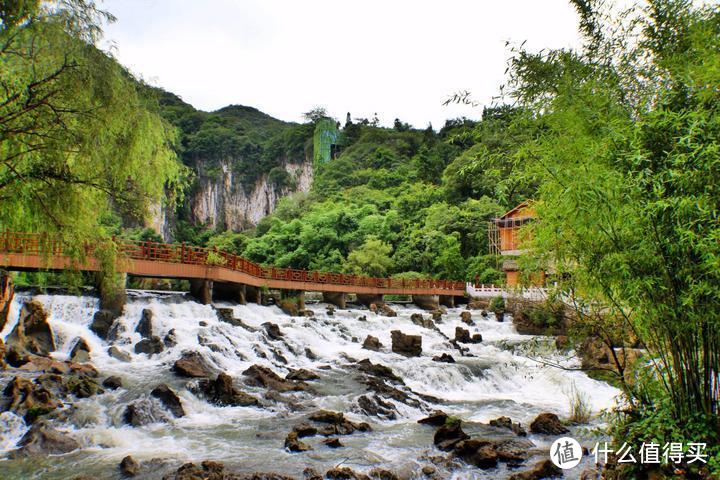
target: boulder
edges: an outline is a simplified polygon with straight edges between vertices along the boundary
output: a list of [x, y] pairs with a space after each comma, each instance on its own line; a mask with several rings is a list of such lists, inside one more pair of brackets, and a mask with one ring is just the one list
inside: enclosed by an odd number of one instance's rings
[[482, 342], [482, 335], [478, 333], [474, 333], [471, 338], [471, 342], [476, 344]]
[[51, 358], [32, 355], [28, 355], [22, 358], [24, 363], [18, 367], [21, 371], [30, 372], [41, 372], [63, 374], [73, 374], [82, 376], [97, 377], [99, 372], [91, 365], [87, 363], [82, 364], [68, 361], [63, 362], [55, 360]]
[[527, 433], [522, 426], [518, 423], [513, 422], [509, 417], [503, 416], [493, 420], [490, 420], [489, 425], [494, 427], [506, 429], [511, 430], [519, 436], [526, 436]]
[[397, 418], [397, 410], [393, 404], [385, 401], [377, 395], [370, 397], [362, 394], [357, 401], [360, 411], [366, 415], [371, 416], [375, 416], [387, 420], [393, 420]]
[[348, 467], [334, 467], [326, 472], [325, 479], [334, 480], [370, 480], [370, 477], [364, 474], [354, 471]]
[[164, 349], [164, 342], [157, 336], [153, 336], [149, 339], [145, 338], [137, 343], [134, 348], [136, 354], [140, 354], [143, 353], [149, 356], [161, 353]]
[[[14, 297], [14, 287], [12, 278], [8, 272], [0, 271], [0, 331], [2, 331], [6, 325], [11, 304]], [[0, 363], [2, 360], [0, 356]]]
[[109, 347], [107, 352], [109, 355], [117, 360], [124, 362], [130, 362], [132, 359], [132, 355], [128, 352], [113, 345]]
[[90, 328], [96, 335], [102, 339], [107, 340], [111, 328], [117, 316], [112, 311], [105, 309], [101, 309], [95, 313]]
[[432, 359], [433, 361], [447, 363], [456, 363], [454, 357], [446, 353], [444, 353], [439, 356], [434, 356]]
[[390, 471], [383, 468], [376, 467], [371, 470], [368, 474], [372, 479], [377, 480], [400, 480], [400, 478], [394, 473]]
[[0, 370], [3, 370], [7, 368], [7, 364], [5, 363], [6, 347], [1, 337], [0, 339]]
[[327, 446], [334, 449], [335, 448], [339, 448], [344, 447], [344, 446], [338, 438], [335, 437], [324, 439], [322, 443]]
[[21, 309], [18, 322], [7, 338], [7, 346], [12, 348], [21, 353], [29, 353], [42, 356], [47, 356], [56, 349], [53, 333], [47, 319], [48, 314], [45, 311], [41, 303], [35, 300], [31, 300], [24, 303]]
[[472, 316], [471, 312], [466, 310], [466, 311], [461, 312], [461, 313], [460, 317], [462, 322], [466, 324], [471, 326], [475, 325], [474, 321], [472, 320]]
[[525, 461], [529, 456], [531, 450], [535, 447], [534, 443], [528, 440], [508, 439], [495, 444], [495, 449], [498, 455], [499, 461], [506, 463], [510, 466], [517, 466]]
[[309, 370], [301, 368], [302, 369], [291, 369], [290, 373], [287, 374], [285, 378], [286, 380], [297, 381], [309, 381], [318, 380], [320, 377], [315, 373]]
[[382, 303], [377, 306], [377, 313], [380, 315], [388, 317], [396, 317], [397, 313], [390, 307], [386, 303]]
[[168, 417], [149, 400], [145, 398], [136, 401], [128, 405], [127, 406], [123, 415], [123, 420], [125, 423], [135, 427], [160, 422], [168, 422]]
[[310, 424], [306, 422], [301, 422], [303, 423], [298, 424], [293, 427], [293, 431], [297, 433], [297, 437], [300, 438], [308, 437], [316, 435], [318, 433], [318, 429]]
[[152, 310], [146, 308], [142, 309], [141, 318], [136, 327], [135, 331], [140, 334], [142, 338], [148, 339], [152, 338], [153, 334], [153, 314]]
[[280, 392], [291, 391], [302, 391], [307, 390], [308, 386], [306, 383], [282, 379], [273, 371], [266, 367], [254, 364], [242, 373], [246, 378], [245, 383], [252, 386], [259, 386], [272, 389]]
[[420, 356], [422, 352], [422, 337], [419, 335], [407, 335], [398, 330], [391, 331], [392, 347], [392, 351], [407, 356]]
[[70, 436], [51, 427], [46, 423], [42, 421], [34, 424], [22, 438], [18, 443], [19, 448], [11, 453], [11, 457], [15, 458], [19, 457], [41, 455], [62, 454], [70, 452], [80, 448], [80, 444]]
[[220, 373], [215, 380], [201, 380], [199, 388], [210, 402], [220, 406], [259, 406], [259, 401], [254, 397], [241, 391], [233, 386], [233, 382], [231, 377], [224, 373]]
[[284, 313], [290, 316], [295, 317], [299, 316], [301, 308], [298, 299], [292, 298], [288, 298], [284, 299], [280, 299], [279, 306]]
[[297, 432], [291, 431], [287, 436], [285, 440], [284, 445], [285, 449], [291, 452], [300, 452], [307, 451], [312, 449], [309, 445], [299, 440]]
[[458, 442], [468, 439], [470, 437], [462, 430], [460, 420], [448, 421], [435, 432], [433, 443], [441, 450], [450, 452]]
[[471, 339], [469, 330], [463, 328], [458, 326], [455, 330], [455, 335], [454, 340], [459, 343], [471, 343]]
[[178, 375], [182, 377], [197, 378], [203, 378], [208, 377], [212, 374], [212, 370], [205, 359], [197, 352], [184, 352], [179, 360], [174, 363], [172, 370]]
[[432, 414], [427, 417], [420, 419], [417, 423], [434, 426], [441, 426], [445, 424], [449, 416], [444, 412], [440, 410], [435, 410]]
[[457, 442], [453, 447], [454, 453], [468, 463], [483, 469], [487, 469], [496, 467], [499, 460], [498, 455], [495, 449], [495, 445], [490, 441], [478, 439], [467, 439]]
[[185, 416], [185, 412], [179, 397], [178, 397], [176, 393], [165, 384], [160, 384], [151, 391], [151, 395], [159, 400], [163, 405], [167, 409], [177, 418]]
[[444, 313], [441, 309], [437, 309], [430, 312], [432, 317], [433, 322], [441, 323], [442, 321], [442, 317]]
[[266, 332], [268, 337], [273, 340], [280, 340], [283, 336], [278, 325], [270, 322], [266, 322], [262, 324]]
[[374, 364], [367, 358], [356, 363], [357, 368], [362, 372], [373, 376], [393, 381], [399, 383], [403, 383], [402, 379], [396, 375], [394, 373], [389, 367], [381, 364]]
[[495, 311], [494, 314], [497, 322], [504, 322], [505, 312], [501, 311]]
[[66, 389], [71, 393], [75, 395], [79, 398], [88, 398], [96, 394], [104, 392], [98, 383], [94, 379], [84, 375], [74, 375], [67, 378], [66, 385]]
[[323, 476], [313, 468], [312, 467], [308, 467], [303, 470], [303, 479], [306, 480], [323, 480]]
[[380, 351], [382, 345], [378, 338], [369, 334], [365, 339], [361, 348], [373, 351]]
[[115, 390], [122, 387], [122, 381], [120, 377], [116, 376], [109, 376], [103, 381], [102, 386], [111, 390]]
[[530, 425], [530, 431], [534, 433], [552, 435], [558, 435], [568, 433], [569, 431], [560, 421], [557, 415], [550, 413], [540, 413], [533, 421]]
[[534, 467], [529, 470], [515, 474], [510, 477], [510, 480], [538, 480], [557, 477], [561, 477], [563, 474], [562, 470], [553, 464], [551, 460], [546, 459], [536, 463]]
[[344, 414], [340, 412], [337, 412], [325, 410], [320, 410], [311, 414], [309, 417], [310, 420], [321, 423], [337, 424], [341, 423], [345, 421]]
[[87, 343], [84, 339], [80, 337], [72, 349], [70, 353], [70, 360], [73, 362], [82, 363], [86, 363], [91, 360], [90, 353], [91, 349]]
[[138, 462], [130, 455], [123, 458], [119, 466], [120, 471], [122, 475], [128, 477], [132, 477], [136, 476], [139, 472], [140, 466]]
[[46, 388], [20, 376], [16, 376], [8, 383], [3, 392], [4, 397], [3, 402], [3, 411], [11, 411], [20, 416], [26, 416], [30, 412], [36, 412], [32, 416], [32, 421], [40, 414], [48, 413], [58, 407], [62, 403], [54, 399], [50, 389]]
[[163, 343], [167, 348], [171, 348], [177, 345], [177, 338], [175, 329], [173, 328], [174, 329], [170, 329], [163, 339]]
[[422, 327], [431, 329], [435, 327], [435, 325], [432, 319], [426, 318], [421, 314], [417, 313], [411, 314], [410, 320], [415, 324]]

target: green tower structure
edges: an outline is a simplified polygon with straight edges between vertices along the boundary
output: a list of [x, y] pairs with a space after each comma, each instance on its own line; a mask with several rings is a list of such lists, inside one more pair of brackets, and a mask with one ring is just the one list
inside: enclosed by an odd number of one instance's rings
[[335, 120], [328, 118], [322, 118], [317, 123], [314, 132], [313, 140], [314, 164], [317, 166], [327, 163], [332, 157], [332, 146], [337, 144], [339, 135], [339, 131]]

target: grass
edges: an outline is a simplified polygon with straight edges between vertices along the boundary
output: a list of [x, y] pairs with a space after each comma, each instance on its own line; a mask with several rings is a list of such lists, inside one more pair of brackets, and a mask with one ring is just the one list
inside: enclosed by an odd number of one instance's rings
[[592, 416], [592, 410], [589, 401], [589, 397], [583, 392], [577, 389], [575, 383], [573, 383], [568, 396], [570, 403], [570, 413], [569, 422], [576, 424], [588, 424]]

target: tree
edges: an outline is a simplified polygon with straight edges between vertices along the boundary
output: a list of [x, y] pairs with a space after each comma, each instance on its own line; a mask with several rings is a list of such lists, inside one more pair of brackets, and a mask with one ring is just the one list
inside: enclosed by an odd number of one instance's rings
[[324, 118], [328, 118], [329, 117], [325, 108], [319, 106], [314, 108], [307, 112], [303, 113], [303, 118], [308, 122], [312, 123], [316, 123], [320, 120]]
[[[633, 8], [619, 18], [603, 8], [602, 2], [576, 0], [586, 41], [582, 51], [555, 50], [538, 53], [517, 50], [510, 62], [510, 86], [513, 97], [543, 124], [542, 133], [522, 147], [534, 159], [533, 172], [541, 181], [537, 202], [540, 221], [534, 225], [536, 253], [544, 255], [571, 283], [578, 296], [606, 306], [613, 319], [619, 318], [647, 346], [651, 361], [639, 386], [625, 392], [632, 407], [615, 431], [622, 440], [637, 444], [643, 441], [707, 441], [718, 462], [718, 427], [720, 352], [720, 221], [720, 115], [717, 86], [720, 82], [720, 6], [696, 7], [682, 0], [652, 0], [646, 9]], [[625, 19], [617, 23], [609, 18]]]
[[390, 255], [392, 251], [392, 247], [388, 244], [373, 236], [369, 236], [361, 246], [349, 253], [345, 269], [350, 273], [374, 277], [386, 277], [392, 267], [393, 263]]
[[103, 233], [98, 220], [105, 212], [115, 209], [127, 216], [144, 217], [150, 205], [161, 203], [165, 197], [173, 199], [180, 186], [184, 171], [174, 155], [175, 130], [153, 111], [154, 101], [148, 90], [110, 57], [95, 47], [103, 22], [112, 20], [111, 16], [97, 9], [92, 1], [68, 0], [60, 2], [3, 2], [0, 6], [0, 175], [0, 223], [6, 229], [56, 231], [72, 239]]

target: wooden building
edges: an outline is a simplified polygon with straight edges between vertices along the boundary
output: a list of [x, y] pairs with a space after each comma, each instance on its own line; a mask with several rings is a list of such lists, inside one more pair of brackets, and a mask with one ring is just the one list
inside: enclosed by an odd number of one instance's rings
[[[528, 230], [521, 227], [536, 219], [536, 213], [531, 201], [524, 201], [500, 217], [493, 219], [488, 225], [488, 236], [490, 253], [504, 257], [502, 267], [505, 274], [507, 286], [514, 286], [520, 284], [520, 273], [516, 257], [526, 252], [523, 246], [529, 240], [526, 235]], [[540, 273], [533, 283], [544, 284], [544, 273]]]

